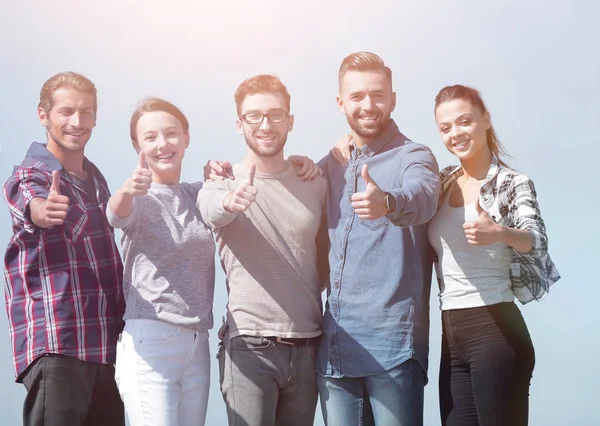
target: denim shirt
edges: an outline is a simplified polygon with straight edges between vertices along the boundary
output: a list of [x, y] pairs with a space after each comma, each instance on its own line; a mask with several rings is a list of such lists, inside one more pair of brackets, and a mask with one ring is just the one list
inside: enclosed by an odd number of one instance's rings
[[[323, 335], [320, 344], [317, 367], [320, 374], [327, 377], [362, 377], [381, 373], [397, 366], [408, 359], [415, 358], [427, 372], [429, 333], [429, 300], [432, 270], [432, 255], [427, 236], [427, 223], [436, 212], [440, 188], [437, 162], [428, 147], [409, 141], [392, 121], [387, 129], [367, 145], [352, 150], [352, 157], [346, 166], [339, 165], [330, 154], [319, 162], [328, 180], [328, 194], [327, 209], [330, 243], [329, 259], [330, 267], [330, 282], [325, 313], [322, 321]], [[351, 204], [351, 195], [365, 190], [366, 186], [361, 174], [363, 164], [368, 164], [369, 174], [383, 191], [391, 193], [396, 199], [396, 210], [377, 220], [362, 220], [355, 214]]]

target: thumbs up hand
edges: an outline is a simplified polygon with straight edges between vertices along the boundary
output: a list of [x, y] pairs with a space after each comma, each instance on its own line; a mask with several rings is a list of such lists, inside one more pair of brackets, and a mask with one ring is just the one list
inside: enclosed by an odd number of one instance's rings
[[493, 220], [481, 207], [478, 200], [477, 200], [475, 204], [476, 211], [478, 212], [478, 219], [476, 222], [464, 223], [463, 227], [468, 243], [474, 245], [489, 245], [501, 241], [502, 232], [504, 228]]
[[48, 227], [63, 224], [66, 218], [69, 206], [69, 197], [60, 194], [60, 173], [57, 169], [52, 172], [52, 182], [48, 196], [43, 208], [43, 220], [47, 228]]
[[362, 177], [366, 183], [366, 188], [364, 192], [359, 192], [352, 195], [352, 207], [361, 220], [375, 220], [384, 216], [387, 212], [387, 207], [385, 197], [385, 192], [379, 188], [379, 187], [369, 174], [368, 171], [368, 167], [365, 163], [361, 171]]
[[254, 178], [256, 170], [256, 166], [253, 164], [250, 169], [248, 177], [246, 181], [238, 186], [235, 191], [229, 192], [223, 201], [224, 208], [231, 213], [238, 213], [246, 211], [255, 200], [257, 192], [257, 190], [254, 186]]
[[146, 195], [152, 183], [152, 173], [146, 163], [145, 154], [140, 150], [138, 165], [129, 179], [125, 183], [122, 191], [133, 197]]

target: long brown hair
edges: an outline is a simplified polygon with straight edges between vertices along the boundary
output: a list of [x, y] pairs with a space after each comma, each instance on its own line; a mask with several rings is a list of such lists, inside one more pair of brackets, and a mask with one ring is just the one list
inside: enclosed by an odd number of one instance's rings
[[[434, 113], [440, 104], [459, 99], [465, 100], [480, 110], [482, 114], [489, 113], [484, 103], [480, 94], [476, 89], [462, 85], [453, 85], [442, 88], [437, 95], [435, 99], [435, 104]], [[505, 158], [512, 158], [507, 152], [500, 142], [492, 124], [490, 122], [490, 127], [486, 133], [488, 147], [492, 153], [498, 160], [499, 164], [508, 167]]]

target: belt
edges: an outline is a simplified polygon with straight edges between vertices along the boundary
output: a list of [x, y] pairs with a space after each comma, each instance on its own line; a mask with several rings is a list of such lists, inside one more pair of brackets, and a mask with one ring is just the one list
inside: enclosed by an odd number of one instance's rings
[[276, 343], [279, 343], [292, 346], [308, 346], [317, 341], [320, 336], [311, 338], [285, 338], [273, 336], [267, 336], [265, 338]]

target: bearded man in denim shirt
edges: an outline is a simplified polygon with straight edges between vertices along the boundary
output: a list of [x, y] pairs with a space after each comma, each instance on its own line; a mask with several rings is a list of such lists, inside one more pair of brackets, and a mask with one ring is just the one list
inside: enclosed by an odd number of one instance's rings
[[429, 300], [431, 280], [432, 257], [427, 237], [427, 222], [435, 215], [440, 188], [437, 163], [429, 148], [411, 141], [401, 133], [391, 116], [397, 98], [392, 88], [392, 72], [378, 55], [368, 52], [359, 52], [350, 55], [343, 60], [339, 73], [339, 94], [337, 101], [351, 128], [353, 149], [348, 164], [339, 164], [331, 153], [319, 163], [328, 180], [328, 206], [330, 282], [318, 358], [319, 386], [323, 414], [327, 425], [395, 425], [410, 426], [423, 425], [423, 398], [427, 375], [429, 324]]

